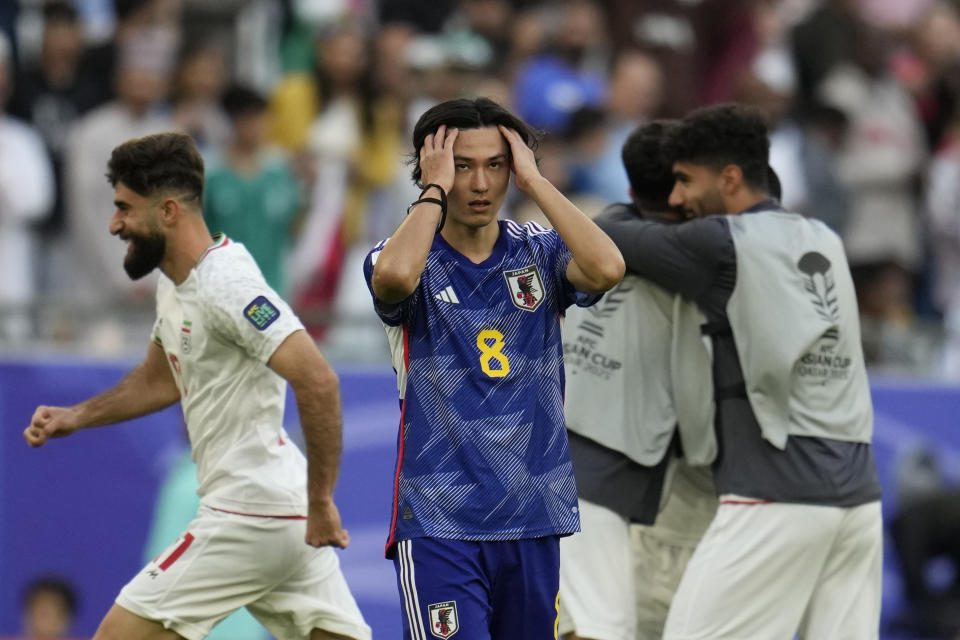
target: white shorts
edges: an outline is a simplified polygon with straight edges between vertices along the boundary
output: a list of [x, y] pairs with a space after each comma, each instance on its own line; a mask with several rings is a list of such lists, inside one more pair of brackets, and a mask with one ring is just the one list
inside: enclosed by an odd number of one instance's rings
[[631, 529], [633, 547], [636, 591], [635, 605], [636, 615], [636, 640], [661, 640], [663, 631], [668, 611], [685, 569], [694, 552], [696, 545], [671, 541], [654, 527], [635, 525]]
[[220, 620], [244, 605], [278, 640], [304, 640], [316, 628], [361, 640], [370, 640], [371, 634], [341, 572], [335, 551], [331, 547], [315, 548], [304, 543], [306, 520], [235, 515], [201, 506], [184, 535], [142, 570], [121, 591], [115, 603], [135, 614], [156, 622], [190, 640], [202, 640]]
[[718, 502], [714, 491], [712, 473], [709, 467], [692, 467], [680, 460], [676, 460], [666, 504], [653, 526], [635, 525], [631, 527], [637, 595], [636, 600], [636, 640], [658, 640], [662, 638], [668, 611], [686, 567], [697, 545], [714, 517]]
[[729, 496], [721, 496], [721, 506], [685, 571], [667, 618], [664, 640], [791, 640], [797, 632], [802, 639], [869, 640], [879, 638], [882, 567], [882, 525], [879, 501], [849, 508], [778, 503], [729, 502]]
[[[576, 632], [578, 636], [601, 640], [660, 640], [670, 604], [686, 566], [696, 547], [697, 537], [687, 532], [679, 536], [658, 526], [631, 525], [615, 512], [580, 498], [581, 532], [561, 539], [559, 634]], [[709, 520], [714, 504], [697, 505], [703, 513], [696, 513], [696, 518]], [[699, 521], [690, 523], [691, 531], [698, 531]], [[685, 514], [688, 522], [691, 514]]]
[[634, 576], [629, 522], [613, 511], [580, 498], [579, 505], [581, 532], [560, 539], [560, 592], [558, 633], [564, 635], [575, 631], [578, 636], [598, 640], [634, 640], [636, 622]]

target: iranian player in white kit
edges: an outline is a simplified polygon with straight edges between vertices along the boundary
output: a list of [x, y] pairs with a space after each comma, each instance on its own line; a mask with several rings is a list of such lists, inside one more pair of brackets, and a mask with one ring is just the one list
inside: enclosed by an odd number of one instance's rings
[[[115, 189], [115, 207], [109, 231], [130, 245], [123, 266], [133, 280], [159, 267], [163, 274], [157, 289], [157, 318], [146, 358], [113, 388], [72, 407], [38, 407], [24, 435], [31, 447], [85, 428], [125, 421], [181, 402], [198, 471], [201, 508], [183, 536], [141, 571], [122, 590], [96, 632], [95, 640], [203, 639], [221, 619], [244, 605], [279, 639], [369, 639], [371, 635], [341, 573], [333, 547], [345, 547], [349, 541], [332, 498], [341, 452], [340, 402], [337, 377], [288, 305], [268, 286], [247, 249], [223, 236], [211, 236], [202, 218], [203, 161], [189, 136], [166, 133], [128, 141], [112, 150], [107, 177]], [[293, 387], [306, 443], [306, 460], [282, 428], [286, 381]]]

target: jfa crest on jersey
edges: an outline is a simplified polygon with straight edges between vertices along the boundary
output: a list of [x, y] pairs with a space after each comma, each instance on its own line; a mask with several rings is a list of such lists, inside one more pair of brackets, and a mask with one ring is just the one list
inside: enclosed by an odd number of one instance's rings
[[504, 272], [511, 294], [511, 301], [519, 308], [529, 311], [535, 311], [544, 298], [544, 289], [542, 280], [537, 266], [534, 264], [522, 269], [506, 271]]
[[430, 604], [428, 608], [430, 623], [430, 628], [432, 635], [441, 638], [448, 638], [454, 635], [459, 629], [458, 615], [455, 601]]
[[[402, 402], [395, 498], [388, 550], [399, 540], [422, 536], [476, 540], [509, 540], [570, 533], [579, 529], [575, 487], [564, 428], [562, 404], [564, 381], [559, 318], [571, 303], [592, 304], [597, 298], [577, 293], [565, 276], [571, 253], [555, 231], [530, 223], [522, 227], [510, 221], [499, 221], [500, 234], [491, 255], [479, 265], [472, 262], [436, 235], [417, 289], [397, 306], [373, 302], [387, 329]], [[368, 255], [364, 268], [368, 286], [383, 242]]]

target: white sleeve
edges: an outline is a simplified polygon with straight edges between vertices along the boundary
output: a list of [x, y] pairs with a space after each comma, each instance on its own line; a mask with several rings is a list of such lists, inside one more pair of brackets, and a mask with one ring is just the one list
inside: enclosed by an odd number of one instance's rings
[[251, 357], [265, 364], [284, 340], [292, 333], [303, 328], [302, 324], [289, 306], [260, 276], [239, 270], [239, 273], [226, 274], [211, 286], [207, 286], [204, 298], [204, 313], [206, 326], [226, 340], [239, 346]]

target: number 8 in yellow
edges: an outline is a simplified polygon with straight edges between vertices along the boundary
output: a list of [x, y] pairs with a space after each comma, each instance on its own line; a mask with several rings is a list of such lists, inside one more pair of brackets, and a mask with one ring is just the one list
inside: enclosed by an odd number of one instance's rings
[[[488, 329], [480, 332], [477, 336], [476, 344], [481, 353], [480, 360], [481, 368], [486, 375], [496, 378], [506, 376], [510, 370], [509, 360], [502, 350], [505, 345], [503, 338], [503, 334], [495, 330]], [[495, 360], [499, 364], [499, 368], [495, 369], [491, 368], [491, 360]], [[488, 344], [491, 339], [493, 342]]]

